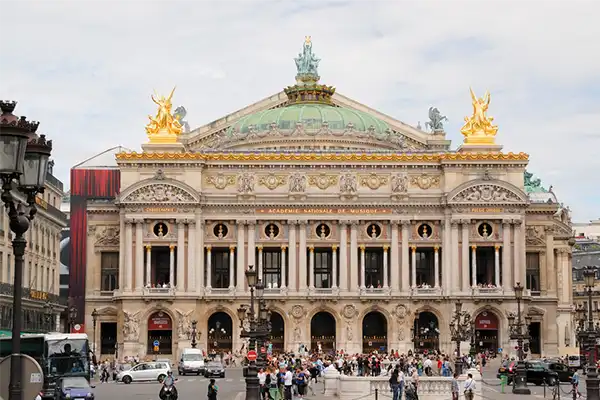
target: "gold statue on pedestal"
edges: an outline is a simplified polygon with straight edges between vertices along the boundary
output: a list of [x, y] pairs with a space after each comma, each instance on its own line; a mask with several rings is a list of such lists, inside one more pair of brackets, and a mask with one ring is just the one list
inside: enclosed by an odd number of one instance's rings
[[151, 143], [158, 142], [162, 143], [175, 142], [177, 137], [182, 131], [182, 127], [180, 123], [172, 114], [172, 105], [171, 100], [174, 94], [175, 88], [173, 89], [168, 97], [151, 95], [151, 99], [159, 106], [155, 117], [149, 115], [148, 117], [150, 121], [146, 127], [146, 131], [149, 137]]
[[498, 130], [498, 126], [492, 124], [494, 118], [486, 115], [491, 98], [490, 93], [486, 91], [483, 98], [477, 98], [472, 89], [470, 89], [472, 99], [473, 111], [473, 115], [469, 117], [465, 117], [465, 125], [461, 128], [461, 132], [465, 137], [464, 144], [487, 145], [491, 145], [495, 144], [495, 137]]

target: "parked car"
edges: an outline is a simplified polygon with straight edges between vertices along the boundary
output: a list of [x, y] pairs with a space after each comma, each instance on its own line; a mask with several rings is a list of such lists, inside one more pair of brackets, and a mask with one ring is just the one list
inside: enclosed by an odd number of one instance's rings
[[161, 382], [166, 377], [168, 372], [172, 370], [169, 363], [163, 362], [144, 362], [136, 365], [130, 369], [125, 371], [120, 371], [117, 376], [117, 381], [129, 384], [134, 381], [156, 381]]
[[571, 369], [565, 364], [561, 362], [555, 361], [550, 361], [545, 363], [550, 370], [557, 373], [559, 382], [566, 383], [570, 383], [573, 374]]
[[[526, 378], [527, 382], [532, 384], [541, 385], [544, 383], [549, 386], [553, 386], [559, 382], [559, 374], [550, 368], [549, 364], [538, 361], [525, 361], [526, 373]], [[507, 375], [508, 383], [512, 383], [515, 373], [516, 375], [517, 361], [511, 361], [507, 367], [500, 367], [497, 376], [500, 379], [502, 375]]]
[[71, 400], [73, 399], [90, 400], [94, 399], [92, 388], [85, 377], [61, 377], [56, 385], [54, 398], [57, 400]]
[[210, 361], [206, 366], [205, 372], [204, 373], [204, 377], [209, 378], [214, 376], [222, 378], [226, 377], [225, 376], [225, 369], [223, 363], [220, 361]]

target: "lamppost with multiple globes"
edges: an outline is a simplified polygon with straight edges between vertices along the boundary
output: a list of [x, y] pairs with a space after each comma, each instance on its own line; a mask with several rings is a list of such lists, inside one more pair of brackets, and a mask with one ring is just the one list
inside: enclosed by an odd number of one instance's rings
[[0, 101], [0, 109], [2, 113], [0, 117], [0, 179], [2, 183], [2, 191], [1, 198], [9, 218], [9, 226], [14, 235], [12, 242], [15, 266], [14, 270], [12, 328], [12, 349], [10, 371], [9, 400], [22, 400], [22, 394], [21, 346], [20, 339], [22, 325], [23, 267], [26, 242], [24, 235], [29, 228], [30, 224], [36, 213], [35, 201], [37, 194], [44, 191], [49, 159], [52, 148], [52, 141], [46, 141], [45, 136], [35, 134], [40, 123], [27, 121], [26, 117], [17, 117], [13, 113], [17, 103], [13, 101]]
[[529, 339], [528, 328], [531, 322], [531, 317], [527, 316], [524, 318], [526, 322], [523, 322], [521, 307], [521, 303], [523, 296], [524, 287], [518, 281], [514, 289], [515, 295], [517, 302], [517, 309], [516, 322], [515, 320], [515, 316], [512, 315], [508, 317], [509, 321], [510, 339], [513, 340], [517, 340], [518, 361], [515, 376], [513, 379], [514, 384], [512, 391], [513, 394], [519, 394], [530, 395], [531, 391], [527, 386], [526, 368], [525, 361], [524, 341]]
[[97, 353], [96, 352], [96, 330], [98, 314], [97, 310], [94, 308], [91, 314], [92, 318], [93, 326], [93, 354]]
[[[237, 311], [240, 322], [241, 337], [249, 339], [249, 350], [256, 351], [259, 345], [264, 346], [270, 332], [269, 311], [263, 298], [264, 292], [264, 286], [258, 278], [257, 273], [254, 266], [250, 265], [245, 273], [248, 285], [250, 289], [250, 306], [242, 305]], [[249, 361], [246, 376], [246, 400], [260, 400], [260, 387], [257, 372], [258, 364], [262, 365], [263, 359], [262, 351], [259, 358], [255, 361]], [[254, 302], [255, 300], [255, 290], [258, 298], [258, 313], [256, 313]], [[247, 329], [245, 329], [245, 320], [247, 323]]]
[[473, 326], [471, 316], [468, 312], [462, 310], [462, 302], [458, 301], [455, 305], [455, 312], [452, 320], [450, 324], [451, 341], [456, 342], [456, 349], [455, 372], [459, 374], [463, 374], [463, 366], [460, 347], [461, 343], [468, 340], [472, 341], [474, 332], [473, 331]]
[[578, 337], [580, 344], [584, 349], [584, 354], [587, 354], [587, 371], [586, 382], [587, 398], [591, 400], [600, 400], [600, 393], [599, 382], [596, 363], [597, 363], [596, 354], [597, 341], [600, 336], [598, 328], [594, 326], [593, 318], [592, 299], [598, 268], [591, 266], [587, 266], [583, 273], [586, 291], [588, 296], [587, 309], [579, 308], [578, 313], [580, 317], [580, 327]]
[[51, 332], [53, 331], [52, 327], [53, 319], [53, 307], [49, 300], [44, 305], [44, 319], [45, 323], [44, 330], [47, 332]]
[[196, 348], [197, 346], [197, 320], [192, 320], [191, 323], [191, 344], [192, 348]]
[[75, 306], [70, 306], [68, 310], [67, 320], [68, 324], [69, 334], [73, 331], [76, 319], [78, 314], [77, 309]]

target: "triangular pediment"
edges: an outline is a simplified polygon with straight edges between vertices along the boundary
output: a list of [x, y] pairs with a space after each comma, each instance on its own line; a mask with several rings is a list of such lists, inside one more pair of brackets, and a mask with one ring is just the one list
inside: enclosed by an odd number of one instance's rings
[[517, 187], [507, 182], [497, 180], [483, 179], [479, 179], [463, 183], [447, 194], [448, 204], [462, 205], [467, 204], [475, 205], [488, 204], [499, 204], [522, 205], [528, 204], [528, 199], [526, 194]]
[[162, 171], [158, 170], [156, 174], [153, 178], [143, 180], [132, 185], [123, 190], [118, 199], [118, 204], [173, 204], [177, 205], [190, 204], [197, 204], [200, 200], [200, 195], [190, 186], [183, 182], [165, 177]]
[[[252, 114], [286, 106], [288, 101], [287, 95], [282, 91], [228, 115], [191, 131], [182, 138], [189, 151], [195, 151], [203, 149], [219, 149], [214, 146], [215, 140], [242, 119]], [[386, 123], [391, 130], [402, 136], [411, 144], [411, 148], [419, 150], [430, 150], [429, 141], [435, 140], [437, 148], [445, 145], [444, 137], [434, 136], [419, 129], [404, 123], [336, 92], [332, 98], [332, 105], [368, 114]]]

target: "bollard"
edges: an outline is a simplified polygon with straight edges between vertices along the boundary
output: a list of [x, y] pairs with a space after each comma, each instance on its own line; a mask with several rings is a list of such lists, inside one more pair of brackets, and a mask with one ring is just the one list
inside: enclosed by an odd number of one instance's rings
[[378, 400], [378, 390], [376, 387], [375, 392], [375, 400]]
[[544, 378], [543, 383], [543, 397], [546, 398], [546, 381]]

